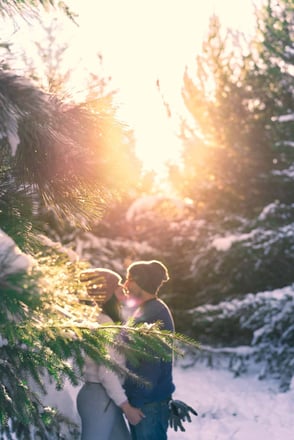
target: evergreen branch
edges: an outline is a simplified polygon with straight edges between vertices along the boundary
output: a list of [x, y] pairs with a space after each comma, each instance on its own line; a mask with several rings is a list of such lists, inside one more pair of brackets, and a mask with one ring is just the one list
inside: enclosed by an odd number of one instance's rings
[[0, 0], [0, 15], [4, 16], [7, 15], [10, 17], [14, 17], [15, 14], [21, 15], [25, 14], [24, 18], [29, 17], [33, 15], [38, 16], [38, 8], [43, 7], [46, 11], [49, 8], [58, 8], [65, 13], [66, 16], [75, 23], [77, 16], [68, 6], [65, 1], [53, 0], [32, 0], [28, 1], [18, 0]]

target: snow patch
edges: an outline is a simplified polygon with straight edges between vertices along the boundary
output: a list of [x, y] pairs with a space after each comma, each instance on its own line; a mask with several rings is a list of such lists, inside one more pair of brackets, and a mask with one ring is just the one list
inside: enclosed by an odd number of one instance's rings
[[245, 234], [233, 235], [229, 235], [225, 237], [221, 237], [215, 238], [212, 242], [212, 246], [216, 248], [219, 251], [225, 251], [229, 250], [233, 243], [246, 240], [253, 237], [256, 231], [252, 231], [252, 232]]
[[1, 277], [10, 274], [28, 271], [32, 266], [34, 262], [32, 257], [24, 253], [18, 248], [13, 240], [5, 233], [0, 229], [0, 259]]
[[258, 217], [259, 222], [260, 221], [262, 221], [266, 220], [267, 216], [275, 212], [277, 208], [277, 203], [272, 203], [264, 207], [264, 209], [263, 209]]

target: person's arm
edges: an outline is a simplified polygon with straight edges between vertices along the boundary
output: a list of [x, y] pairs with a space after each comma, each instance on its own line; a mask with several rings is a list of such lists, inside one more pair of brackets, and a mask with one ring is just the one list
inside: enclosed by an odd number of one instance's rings
[[145, 416], [141, 409], [133, 407], [128, 401], [127, 399], [125, 402], [123, 402], [120, 406], [122, 410], [126, 416], [130, 424], [135, 425], [137, 425]]
[[126, 416], [130, 424], [135, 425], [141, 421], [144, 416], [143, 412], [138, 408], [133, 407], [129, 402], [126, 396], [125, 392], [119, 379], [117, 374], [103, 366], [100, 366], [99, 371], [99, 376], [101, 385], [102, 384], [108, 395], [114, 402], [118, 406], [120, 407]]
[[[135, 425], [139, 423], [144, 415], [140, 409], [134, 407], [130, 404], [128, 400], [124, 389], [122, 385], [122, 381], [119, 377], [118, 374], [102, 365], [99, 365], [99, 380], [109, 397], [113, 400], [116, 405], [120, 407], [126, 416], [130, 424]], [[108, 351], [111, 358], [119, 364], [124, 365], [124, 357], [111, 347], [108, 347]], [[109, 322], [109, 318], [102, 316], [100, 318], [100, 323], [104, 323]]]

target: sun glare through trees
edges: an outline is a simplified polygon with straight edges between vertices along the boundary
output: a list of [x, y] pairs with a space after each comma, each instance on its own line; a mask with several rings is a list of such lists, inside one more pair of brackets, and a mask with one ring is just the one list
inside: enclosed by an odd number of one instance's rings
[[[145, 4], [129, 1], [121, 2], [100, 0], [94, 4], [87, 1], [69, 1], [68, 3], [78, 15], [79, 27], [72, 36], [70, 48], [74, 58], [78, 53], [83, 56], [83, 63], [92, 69], [97, 65], [97, 51], [103, 56], [103, 68], [111, 77], [111, 84], [117, 92], [116, 100], [119, 115], [134, 131], [134, 140], [136, 153], [142, 162], [143, 170], [154, 171], [159, 182], [167, 178], [167, 163], [179, 164], [181, 155], [180, 120], [186, 116], [181, 93], [186, 65], [195, 68], [195, 59], [207, 29], [209, 16], [214, 13], [220, 14], [225, 24], [245, 32], [251, 32], [253, 28], [253, 6], [251, 0], [242, 1], [242, 15], [237, 1], [229, 0], [218, 2], [210, 0], [200, 6], [192, 0], [169, 2], [152, 1]], [[82, 85], [75, 83], [74, 88], [80, 90]]]

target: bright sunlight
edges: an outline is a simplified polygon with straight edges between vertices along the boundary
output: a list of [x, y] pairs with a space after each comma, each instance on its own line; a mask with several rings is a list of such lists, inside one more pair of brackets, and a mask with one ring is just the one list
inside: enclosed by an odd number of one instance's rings
[[166, 162], [179, 162], [181, 146], [177, 136], [180, 120], [185, 111], [181, 97], [182, 80], [186, 66], [194, 67], [196, 54], [201, 48], [202, 40], [207, 30], [209, 16], [214, 13], [219, 14], [225, 26], [231, 26], [247, 33], [253, 31], [253, 5], [251, 0], [208, 0], [200, 5], [194, 0], [160, 0], [151, 0], [147, 2], [134, 0], [97, 0], [94, 4], [88, 0], [75, 0], [67, 3], [78, 13], [79, 29], [72, 43], [76, 53], [81, 52], [88, 64], [92, 62], [98, 51], [102, 55], [104, 68], [111, 77], [113, 86], [118, 90], [119, 115], [134, 129], [137, 153], [145, 169], [155, 171], [159, 176], [164, 177]]
[[[69, 40], [68, 64], [75, 65], [75, 81], [72, 87], [72, 93], [83, 93], [86, 89], [84, 70], [97, 71], [97, 54], [101, 56], [104, 74], [111, 79], [110, 87], [117, 91], [116, 100], [119, 116], [133, 131], [136, 144], [136, 152], [146, 171], [152, 170], [156, 173], [158, 180], [164, 180], [166, 173], [166, 163], [179, 163], [181, 156], [181, 143], [178, 137], [181, 118], [188, 116], [181, 95], [183, 77], [186, 67], [192, 72], [195, 68], [195, 59], [201, 48], [202, 41], [208, 29], [208, 19], [214, 13], [219, 15], [224, 26], [229, 26], [248, 34], [254, 30], [254, 0], [208, 0], [200, 5], [194, 0], [151, 0], [147, 1], [131, 0], [98, 0], [94, 2], [89, 0], [70, 0], [66, 2], [77, 15], [75, 25], [60, 13], [64, 22], [64, 32]], [[14, 38], [18, 38], [32, 47], [32, 33], [30, 28], [26, 35], [20, 28], [16, 33], [13, 29]]]

